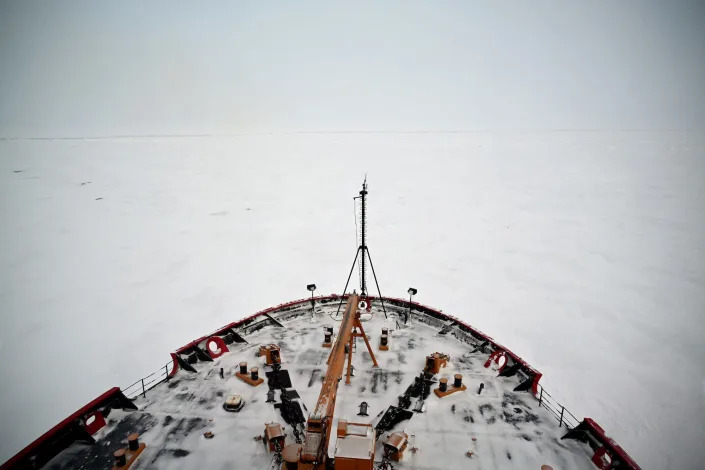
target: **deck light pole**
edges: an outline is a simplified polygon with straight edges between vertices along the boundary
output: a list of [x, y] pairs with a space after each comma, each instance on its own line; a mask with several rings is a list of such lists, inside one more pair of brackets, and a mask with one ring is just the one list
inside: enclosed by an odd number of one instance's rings
[[410, 296], [408, 313], [405, 319], [405, 323], [406, 325], [410, 316], [412, 297], [418, 292], [416, 288], [411, 287], [407, 290]]
[[315, 305], [314, 296], [314, 292], [316, 289], [316, 285], [314, 284], [308, 284], [307, 287], [307, 291], [308, 289], [311, 293], [311, 299], [312, 309], [313, 309]]

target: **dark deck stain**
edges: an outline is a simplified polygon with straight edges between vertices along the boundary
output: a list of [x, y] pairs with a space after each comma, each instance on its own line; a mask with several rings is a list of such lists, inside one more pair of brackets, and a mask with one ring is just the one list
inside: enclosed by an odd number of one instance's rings
[[309, 380], [308, 385], [309, 388], [313, 386], [316, 381], [317, 377], [321, 376], [320, 375], [321, 370], [317, 368], [311, 371], [311, 375]]

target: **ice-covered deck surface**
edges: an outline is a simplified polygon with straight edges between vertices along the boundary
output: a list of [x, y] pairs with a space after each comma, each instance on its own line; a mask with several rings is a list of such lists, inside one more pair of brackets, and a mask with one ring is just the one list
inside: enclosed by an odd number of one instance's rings
[[[380, 366], [374, 370], [362, 339], [358, 339], [354, 356], [355, 376], [348, 387], [342, 380], [339, 386], [333, 435], [339, 418], [376, 424], [385, 410], [394, 404], [423, 368], [426, 355], [438, 351], [450, 355], [450, 361], [437, 378], [448, 377], [451, 384], [455, 373], [463, 374], [466, 391], [439, 398], [433, 393], [426, 399], [426, 410], [397, 425], [395, 430], [404, 430], [411, 438], [402, 462], [394, 464], [395, 468], [423, 469], [471, 467], [481, 469], [539, 469], [543, 463], [562, 470], [593, 468], [588, 451], [583, 445], [571, 440], [560, 441], [560, 437], [566, 432], [529, 392], [513, 392], [519, 377], [497, 377], [497, 370], [484, 368], [487, 352], [470, 353], [474, 348], [452, 332], [440, 336], [437, 324], [423, 324], [415, 316], [407, 328], [397, 329], [396, 316], [387, 321], [375, 305], [374, 319], [363, 323]], [[101, 458], [105, 458], [105, 468], [110, 468], [110, 453], [129, 432], [139, 432], [147, 446], [134, 469], [194, 469], [271, 468], [273, 457], [255, 437], [263, 433], [265, 423], [275, 421], [285, 425], [288, 443], [295, 442], [291, 429], [271, 403], [267, 403], [267, 382], [255, 388], [234, 377], [241, 360], [260, 367], [260, 376], [265, 378], [264, 358], [255, 356], [260, 344], [275, 342], [281, 346], [282, 368], [288, 370], [293, 388], [299, 393], [306, 417], [317, 400], [330, 349], [323, 348], [323, 325], [339, 326], [328, 314], [336, 312], [337, 304], [317, 305], [315, 315], [308, 304], [275, 316], [284, 327], [267, 326], [244, 336], [248, 343], [230, 344], [230, 352], [211, 362], [199, 362], [194, 365], [198, 372], [190, 373], [182, 370], [172, 379], [157, 386], [135, 401], [140, 410], [132, 413], [112, 412], [107, 427], [101, 430], [103, 457], [78, 456], [69, 467], [85, 462], [85, 468], [100, 468]], [[247, 403], [239, 413], [229, 413], [221, 406], [228, 394], [241, 394]], [[392, 329], [389, 351], [378, 350], [381, 327]], [[376, 460], [382, 460], [382, 441], [389, 432], [382, 433], [376, 445]], [[362, 400], [369, 404], [368, 417], [357, 416]], [[213, 439], [204, 439], [204, 431], [213, 431]], [[476, 393], [481, 382], [485, 384], [481, 394]], [[219, 376], [221, 366], [225, 372], [225, 380]], [[468, 451], [473, 451], [473, 458], [465, 456]]]

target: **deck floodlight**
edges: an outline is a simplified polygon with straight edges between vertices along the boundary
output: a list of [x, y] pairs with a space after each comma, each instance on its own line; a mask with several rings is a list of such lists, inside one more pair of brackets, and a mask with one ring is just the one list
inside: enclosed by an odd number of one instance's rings
[[409, 307], [404, 323], [407, 324], [410, 316], [411, 305], [412, 297], [418, 292], [416, 288], [410, 287], [407, 292], [409, 293], [410, 297], [409, 303]]
[[307, 287], [307, 291], [308, 289], [311, 293], [311, 301], [312, 309], [316, 308], [315, 307], [314, 292], [316, 289], [316, 285], [314, 284], [308, 284]]

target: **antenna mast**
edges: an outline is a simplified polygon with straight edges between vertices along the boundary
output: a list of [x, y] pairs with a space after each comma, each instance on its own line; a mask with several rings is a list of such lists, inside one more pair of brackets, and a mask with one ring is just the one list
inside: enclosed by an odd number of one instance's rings
[[[369, 264], [373, 274], [379, 297], [385, 317], [387, 319], [386, 309], [384, 305], [384, 301], [381, 293], [369, 250], [366, 241], [366, 196], [368, 193], [367, 189], [366, 176], [361, 190], [358, 197], [353, 199], [361, 199], [361, 204], [360, 215], [361, 223], [360, 244], [357, 248], [355, 258], [352, 265], [351, 270], [343, 291], [343, 296], [345, 295], [353, 272], [359, 256], [361, 255], [359, 267], [360, 275], [361, 300], [367, 298], [366, 270], [366, 260], [369, 260]], [[341, 301], [339, 305], [337, 316], [340, 312], [344, 297], [341, 297]]]
[[358, 250], [361, 250], [361, 258], [360, 275], [361, 279], [360, 283], [361, 293], [362, 297], [367, 297], [366, 272], [366, 265], [365, 263], [367, 246], [366, 245], [366, 199], [367, 191], [366, 176], [363, 184], [363, 188], [360, 192], [361, 204], [361, 243]]

